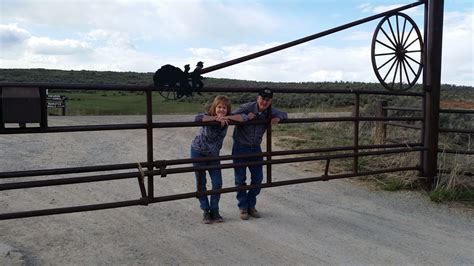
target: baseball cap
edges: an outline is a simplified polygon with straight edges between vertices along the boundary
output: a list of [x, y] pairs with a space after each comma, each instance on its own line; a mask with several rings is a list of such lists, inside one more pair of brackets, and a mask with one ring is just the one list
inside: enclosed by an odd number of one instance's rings
[[269, 89], [262, 89], [264, 90], [260, 90], [258, 93], [259, 96], [266, 98], [272, 98], [273, 96], [273, 92]]

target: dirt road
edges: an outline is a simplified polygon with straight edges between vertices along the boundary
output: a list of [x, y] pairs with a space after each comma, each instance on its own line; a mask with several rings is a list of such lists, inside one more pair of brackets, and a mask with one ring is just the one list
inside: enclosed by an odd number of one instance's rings
[[[220, 207], [225, 223], [206, 225], [201, 223], [202, 215], [196, 199], [191, 199], [126, 208], [12, 220], [0, 221], [0, 265], [42, 264], [73, 265], [119, 264], [123, 265], [150, 264], [158, 265], [233, 264], [297, 265], [340, 264], [405, 264], [474, 265], [474, 215], [472, 210], [435, 204], [417, 192], [388, 192], [369, 189], [349, 180], [335, 180], [266, 189], [261, 192], [257, 206], [262, 215], [261, 219], [240, 220], [234, 193], [223, 194]], [[119, 131], [0, 136], [0, 171], [63, 167], [146, 161], [145, 130]], [[138, 199], [141, 193], [135, 179], [118, 181], [18, 190], [0, 191], [0, 212], [8, 212]], [[198, 128], [154, 130], [155, 159], [175, 159], [188, 157], [190, 143]], [[155, 196], [189, 192], [195, 187], [193, 174], [180, 174], [155, 179]], [[50, 125], [144, 122], [144, 117], [54, 117], [50, 119]], [[319, 174], [304, 171], [298, 166], [274, 165], [273, 180], [315, 176]], [[153, 118], [157, 121], [191, 120], [191, 116], [164, 116]], [[224, 187], [233, 186], [233, 172], [226, 170], [224, 174]], [[231, 139], [227, 138], [222, 154], [230, 154]]]

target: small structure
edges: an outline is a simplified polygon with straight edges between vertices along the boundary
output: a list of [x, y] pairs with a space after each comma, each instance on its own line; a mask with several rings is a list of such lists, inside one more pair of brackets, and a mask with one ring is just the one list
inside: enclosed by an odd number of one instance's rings
[[13, 123], [18, 124], [20, 128], [26, 128], [26, 123], [39, 123], [41, 128], [47, 127], [47, 114], [45, 113], [46, 101], [46, 96], [44, 91], [37, 87], [2, 87], [0, 90], [0, 128], [4, 128], [6, 123]]

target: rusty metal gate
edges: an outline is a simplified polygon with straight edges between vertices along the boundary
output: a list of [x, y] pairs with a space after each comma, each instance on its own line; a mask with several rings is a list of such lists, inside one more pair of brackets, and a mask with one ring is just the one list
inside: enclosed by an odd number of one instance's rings
[[[377, 76], [384, 87], [388, 89], [378, 91], [358, 90], [284, 89], [273, 89], [276, 94], [295, 93], [307, 93], [346, 94], [353, 95], [353, 111], [351, 116], [343, 117], [308, 118], [288, 119], [280, 123], [349, 122], [353, 124], [353, 142], [351, 146], [311, 149], [272, 151], [272, 128], [269, 117], [265, 122], [251, 121], [246, 123], [266, 123], [267, 131], [267, 144], [265, 152], [245, 155], [228, 155], [210, 158], [167, 160], [154, 160], [153, 155], [153, 130], [162, 128], [191, 127], [203, 126], [207, 123], [193, 122], [168, 122], [154, 123], [152, 119], [152, 91], [166, 89], [147, 86], [89, 85], [30, 83], [0, 83], [0, 94], [13, 87], [17, 90], [27, 90], [36, 89], [41, 96], [36, 111], [40, 113], [39, 128], [7, 128], [3, 119], [6, 115], [5, 107], [6, 101], [0, 101], [0, 135], [33, 133], [37, 134], [115, 130], [146, 130], [147, 162], [133, 163], [5, 172], [0, 172], [0, 179], [5, 180], [19, 179], [24, 177], [57, 176], [68, 174], [81, 174], [80, 176], [69, 178], [58, 178], [29, 181], [0, 182], [0, 191], [38, 187], [63, 185], [126, 179], [136, 179], [142, 195], [137, 199], [133, 200], [59, 208], [7, 213], [0, 213], [0, 220], [96, 210], [149, 204], [195, 197], [205, 194], [226, 193], [258, 187], [264, 188], [294, 184], [402, 171], [417, 171], [431, 183], [436, 174], [438, 146], [441, 54], [443, 0], [434, 0], [416, 2], [382, 13], [259, 52], [203, 69], [203, 74], [272, 53], [374, 20], [383, 18], [377, 27], [372, 44], [372, 63]], [[141, 91], [145, 93], [146, 101], [146, 123], [101, 125], [63, 126], [48, 126], [44, 93], [46, 89], [81, 90]], [[224, 188], [218, 191], [194, 191], [186, 193], [164, 196], [155, 196], [154, 177], [212, 169], [226, 169], [246, 165], [266, 165], [266, 180], [260, 185]], [[421, 142], [405, 144], [390, 144], [360, 145], [359, 140], [359, 123], [363, 121], [420, 121], [423, 126], [420, 135]], [[388, 95], [396, 97], [410, 96], [422, 99], [424, 104], [421, 116], [407, 117], [387, 117], [375, 116], [365, 117], [360, 115], [360, 97], [368, 95]], [[305, 161], [326, 161], [325, 174], [313, 177], [279, 181], [272, 181], [272, 164], [284, 164]], [[410, 166], [375, 170], [362, 172], [358, 170], [358, 161], [360, 157], [417, 152], [420, 156], [420, 163]], [[425, 13], [424, 44], [416, 26], [410, 18], [400, 12], [423, 4]], [[195, 167], [179, 166], [188, 163], [215, 160], [227, 161], [237, 158], [263, 156], [266, 160], [249, 163], [224, 163], [218, 166]], [[342, 174], [330, 175], [328, 171], [332, 159], [353, 158], [352, 171]], [[376, 57], [384, 55], [376, 52], [375, 47], [379, 45], [386, 46], [392, 50], [393, 58], [382, 64]], [[257, 92], [257, 88], [215, 88], [204, 88], [202, 92]], [[423, 66], [423, 92], [411, 92], [405, 91], [413, 86], [420, 75]], [[419, 45], [419, 49], [410, 52], [418, 53], [419, 60], [411, 58], [407, 47], [413, 44]], [[408, 37], [404, 40], [405, 27], [410, 28], [415, 40], [407, 44]], [[394, 40], [386, 43], [380, 41], [377, 36], [392, 35]], [[380, 70], [391, 62], [392, 66], [386, 75]], [[414, 69], [409, 64], [405, 64], [406, 60], [413, 60], [419, 66]], [[329, 155], [313, 155], [319, 153], [336, 151], [343, 153]], [[127, 170], [126, 172], [110, 174], [106, 171]], [[388, 23], [391, 33], [383, 29]], [[402, 21], [403, 29], [399, 29], [399, 20]], [[396, 21], [396, 28], [392, 26], [390, 21]], [[289, 159], [288, 155], [300, 155]]]

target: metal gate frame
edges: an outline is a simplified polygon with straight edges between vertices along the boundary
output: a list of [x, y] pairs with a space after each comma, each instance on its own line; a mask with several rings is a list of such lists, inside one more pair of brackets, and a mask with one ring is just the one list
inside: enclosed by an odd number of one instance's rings
[[[310, 182], [320, 181], [401, 171], [419, 171], [421, 176], [425, 177], [428, 183], [432, 183], [437, 172], [437, 157], [438, 147], [442, 33], [444, 0], [417, 1], [417, 2], [325, 31], [259, 52], [203, 69], [202, 74], [213, 71], [285, 49], [309, 41], [416, 6], [425, 4], [425, 25], [424, 29], [425, 45], [423, 80], [423, 93], [354, 90], [286, 89], [274, 89], [274, 93], [319, 93], [354, 94], [354, 106], [353, 115], [348, 117], [305, 118], [284, 120], [280, 123], [348, 122], [353, 122], [354, 137], [352, 146], [282, 151], [272, 151], [272, 128], [269, 117], [265, 122], [252, 121], [246, 123], [267, 123], [267, 143], [266, 152], [244, 155], [231, 155], [207, 158], [154, 161], [153, 155], [153, 129], [179, 127], [193, 127], [207, 125], [209, 123], [195, 122], [180, 122], [152, 123], [152, 91], [158, 89], [151, 86], [89, 85], [34, 83], [0, 83], [0, 87], [38, 87], [43, 91], [47, 89], [80, 90], [99, 90], [144, 91], [146, 98], [146, 123], [102, 125], [66, 126], [39, 128], [0, 128], [0, 134], [47, 133], [145, 129], [147, 133], [147, 162], [107, 165], [6, 172], [0, 172], [0, 179], [79, 173], [86, 173], [130, 169], [135, 169], [127, 173], [103, 174], [66, 178], [6, 183], [0, 184], [0, 191], [37, 187], [52, 186], [133, 178], [137, 179], [140, 188], [141, 198], [133, 200], [59, 208], [7, 213], [0, 213], [0, 220], [97, 210], [148, 204], [195, 197], [202, 195], [233, 192], [258, 187], [264, 188]], [[200, 191], [164, 196], [154, 196], [154, 176], [163, 176], [200, 170], [232, 168], [246, 165], [267, 165], [267, 178], [264, 184], [225, 188], [217, 191]], [[424, 124], [421, 133], [422, 143], [363, 145], [359, 145], [359, 125], [360, 121], [420, 121]], [[385, 95], [422, 97], [424, 108], [423, 116], [418, 117], [361, 117], [359, 112], [361, 95]], [[420, 165], [394, 168], [363, 172], [358, 171], [358, 157], [407, 152], [420, 152]], [[272, 164], [278, 164], [318, 160], [326, 161], [325, 173], [321, 176], [283, 181], [272, 181]], [[213, 160], [222, 161], [254, 156], [263, 156], [267, 159], [261, 162], [243, 163], [228, 163], [217, 166], [166, 168], [170, 166]], [[329, 176], [328, 171], [331, 159], [341, 158], [353, 158], [353, 171], [348, 173]], [[257, 92], [258, 88], [204, 88], [202, 92]], [[285, 155], [297, 155], [333, 151], [345, 151], [345, 153], [330, 155], [318, 155], [278, 159], [273, 158]], [[145, 175], [147, 184], [145, 188]]]

